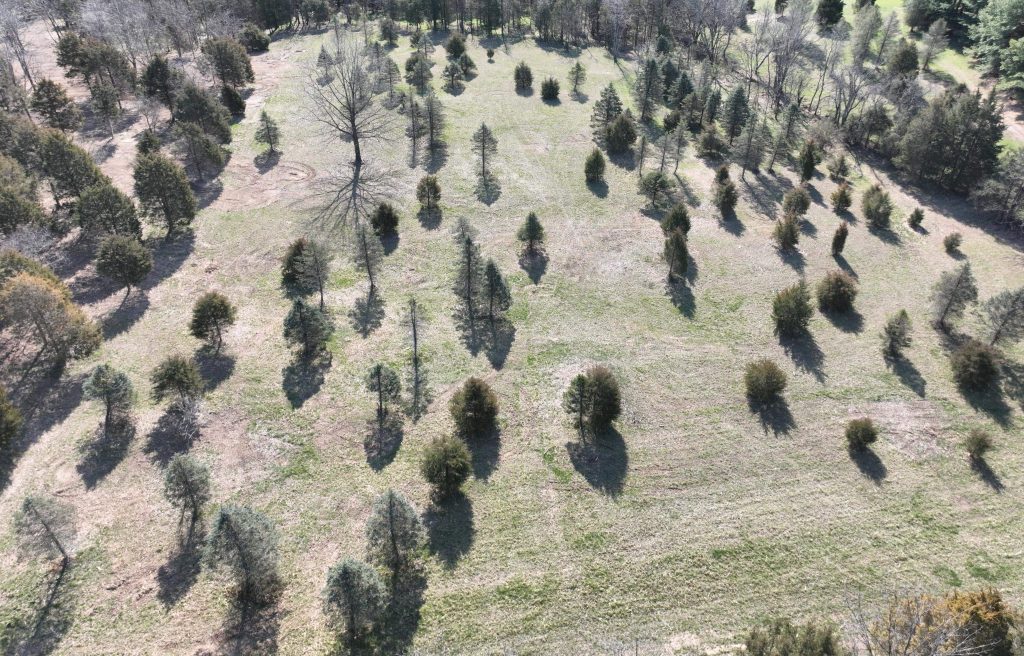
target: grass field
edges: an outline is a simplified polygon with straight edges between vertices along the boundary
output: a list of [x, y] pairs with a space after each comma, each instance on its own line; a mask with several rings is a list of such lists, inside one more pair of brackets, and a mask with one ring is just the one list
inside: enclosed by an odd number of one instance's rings
[[[239, 319], [226, 341], [231, 364], [215, 369], [200, 438], [190, 449], [213, 468], [216, 502], [246, 503], [268, 514], [279, 528], [284, 593], [262, 619], [254, 652], [289, 654], [323, 653], [331, 646], [319, 599], [328, 566], [364, 552], [363, 523], [374, 497], [389, 486], [401, 490], [423, 511], [431, 529], [426, 588], [413, 646], [427, 653], [607, 654], [638, 639], [641, 653], [685, 653], [735, 644], [752, 622], [775, 614], [842, 618], [850, 594], [880, 595], [896, 584], [934, 590], [995, 585], [1013, 602], [1024, 602], [1021, 549], [1024, 449], [1020, 436], [1024, 352], [1012, 348], [1002, 394], [974, 408], [954, 386], [942, 338], [928, 325], [928, 293], [940, 273], [960, 263], [941, 248], [944, 235], [960, 230], [983, 297], [1024, 283], [1020, 246], [979, 228], [966, 202], [900, 187], [888, 170], [857, 161], [855, 187], [883, 182], [898, 205], [894, 232], [882, 238], [867, 231], [856, 203], [845, 257], [835, 261], [828, 251], [838, 221], [827, 203], [834, 184], [820, 176], [811, 182], [813, 202], [796, 257], [781, 259], [769, 237], [783, 192], [797, 183], [792, 170], [746, 176], [736, 220], [722, 220], [709, 201], [713, 166], [689, 155], [678, 171], [694, 219], [690, 283], [674, 300], [666, 290], [661, 231], [636, 190], [636, 170], [609, 165], [606, 194], [583, 184], [582, 161], [593, 146], [588, 125], [594, 100], [609, 81], [625, 92], [629, 61], [617, 65], [599, 48], [566, 53], [526, 41], [497, 49], [493, 63], [475, 39], [468, 48], [480, 71], [457, 96], [439, 90], [444, 49], [435, 50], [434, 83], [447, 112], [448, 161], [439, 169], [444, 215], [436, 229], [417, 222], [413, 187], [425, 170], [408, 166], [408, 143], [396, 125], [392, 141], [364, 145], [364, 155], [375, 167], [392, 170], [401, 236], [379, 283], [385, 303], [382, 324], [363, 337], [347, 316], [367, 282], [347, 262], [344, 237], [314, 221], [313, 179], [350, 160], [348, 147], [317, 133], [303, 106], [302, 78], [324, 35], [283, 37], [254, 61], [257, 81], [245, 120], [237, 125], [222, 190], [196, 221], [194, 234], [169, 244], [155, 238], [159, 267], [141, 296], [119, 311], [116, 293], [96, 300], [88, 309], [106, 318], [108, 338], [99, 354], [69, 370], [58, 416], [29, 423], [36, 438], [0, 499], [0, 516], [8, 517], [25, 492], [44, 489], [75, 504], [81, 526], [72, 580], [57, 607], [69, 620], [53, 653], [211, 654], [235, 648], [224, 581], [205, 572], [172, 576], [177, 514], [161, 497], [164, 448], [154, 431], [163, 409], [140, 394], [138, 436], [110, 473], [87, 486], [79, 449], [101, 416], [98, 406], [80, 400], [83, 375], [100, 362], [115, 363], [146, 391], [149, 372], [168, 352], [194, 353], [200, 345], [187, 334], [187, 314], [200, 292], [216, 288], [239, 304]], [[324, 237], [339, 249], [339, 261], [326, 300], [340, 327], [330, 346], [333, 362], [307, 394], [285, 393], [291, 359], [280, 332], [288, 304], [279, 287], [279, 258], [289, 241], [302, 234]], [[455, 249], [449, 231], [460, 216], [478, 228], [482, 251], [510, 277], [515, 338], [501, 367], [467, 351], [452, 323]], [[435, 400], [421, 422], [408, 421], [395, 459], [378, 470], [368, 465], [363, 443], [374, 406], [362, 378], [375, 361], [406, 368], [409, 343], [400, 315], [411, 294], [424, 306], [429, 320], [422, 340]], [[470, 374], [488, 379], [500, 398], [500, 438], [475, 452], [475, 474], [460, 503], [434, 509], [418, 468], [423, 448], [433, 436], [452, 430], [446, 401]], [[804, 277], [812, 283], [840, 265], [858, 277], [860, 293], [854, 318], [813, 317], [811, 341], [786, 349], [772, 333], [770, 305], [774, 292]], [[581, 447], [559, 404], [569, 378], [595, 362], [611, 366], [622, 384], [625, 411], [615, 433], [593, 447]], [[0, 632], [32, 616], [49, 579], [42, 563], [18, 558], [7, 524], [0, 531]], [[742, 392], [743, 365], [762, 354], [777, 360], [790, 375], [787, 409], [766, 417], [751, 411]], [[476, 200], [469, 137], [483, 120], [494, 129], [500, 145], [494, 169], [502, 194], [489, 206]], [[529, 210], [537, 212], [547, 231], [549, 263], [536, 284], [518, 265], [515, 232]], [[916, 325], [907, 365], [888, 369], [880, 354], [878, 332], [886, 316], [905, 307]], [[284, 154], [277, 166], [261, 174], [255, 163], [254, 120], [262, 107], [281, 122]], [[845, 421], [860, 414], [875, 417], [883, 432], [870, 457], [851, 460], [841, 439]], [[550, 74], [563, 80], [576, 57], [588, 68], [583, 97], [546, 105], [539, 97], [539, 81]], [[974, 425], [991, 429], [998, 441], [985, 472], [973, 471], [958, 443]], [[515, 94], [511, 70], [520, 59], [532, 66], [537, 94]], [[903, 219], [918, 204], [927, 210], [923, 233], [907, 229]], [[401, 67], [411, 50], [405, 37], [391, 54]], [[77, 291], [94, 276], [86, 267], [70, 282]]]

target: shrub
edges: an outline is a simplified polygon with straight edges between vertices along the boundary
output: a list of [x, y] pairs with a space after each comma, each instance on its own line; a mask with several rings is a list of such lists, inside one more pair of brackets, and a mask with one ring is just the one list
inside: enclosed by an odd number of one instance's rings
[[845, 430], [845, 436], [847, 441], [848, 447], [851, 451], [863, 451], [871, 444], [877, 441], [878, 435], [877, 429], [870, 418], [857, 418], [849, 421]]
[[847, 222], [843, 221], [837, 228], [833, 236], [831, 250], [834, 257], [841, 254], [845, 246], [849, 230]]
[[819, 160], [818, 152], [815, 143], [811, 140], [806, 140], [802, 146], [798, 157], [798, 161], [800, 172], [800, 178], [803, 183], [809, 180], [814, 176], [816, 166]]
[[532, 72], [529, 66], [524, 62], [520, 62], [516, 67], [514, 71], [514, 77], [515, 89], [518, 91], [524, 91], [532, 88]]
[[816, 291], [819, 307], [822, 311], [841, 312], [846, 312], [851, 310], [858, 291], [856, 283], [850, 274], [840, 271], [831, 271], [818, 283]]
[[232, 116], [244, 116], [246, 108], [246, 102], [236, 88], [230, 85], [222, 85], [220, 93], [220, 99], [225, 108], [229, 111]]
[[114, 235], [106, 238], [100, 245], [96, 260], [96, 271], [101, 275], [117, 282], [130, 293], [132, 287], [139, 285], [146, 278], [153, 268], [153, 257], [149, 250], [135, 237]]
[[730, 180], [729, 168], [729, 164], [723, 164], [717, 168], [715, 172], [714, 182], [716, 185], [720, 185]]
[[830, 179], [836, 182], [839, 182], [845, 179], [849, 173], [849, 167], [845, 155], [840, 154], [829, 161], [826, 167], [828, 171]]
[[677, 228], [682, 230], [684, 234], [688, 233], [691, 228], [691, 224], [687, 208], [684, 203], [676, 203], [661, 221], [661, 227], [664, 233], [668, 234]]
[[779, 221], [777, 221], [773, 230], [773, 236], [781, 250], [789, 250], [795, 248], [799, 240], [799, 222], [796, 216], [791, 214], [787, 214]]
[[650, 171], [642, 176], [639, 182], [639, 191], [650, 200], [652, 206], [657, 206], [659, 203], [659, 199], [667, 198], [669, 192], [673, 186], [673, 182], [666, 174], [656, 171]]
[[588, 183], [594, 183], [603, 179], [605, 168], [605, 159], [599, 148], [594, 148], [585, 161], [585, 178]]
[[715, 127], [707, 127], [701, 133], [697, 140], [696, 147], [697, 152], [700, 157], [716, 159], [722, 158], [728, 150], [728, 146]]
[[984, 458], [985, 453], [991, 449], [993, 445], [993, 441], [991, 435], [985, 430], [978, 428], [973, 428], [964, 441], [964, 447], [969, 456], [972, 460], [980, 460]]
[[488, 60], [493, 60], [494, 55], [495, 51], [494, 52], [493, 48], [488, 48], [486, 52], [486, 53]]
[[449, 409], [458, 431], [463, 437], [470, 438], [482, 437], [493, 428], [498, 411], [498, 404], [497, 397], [486, 382], [475, 377], [470, 377], [463, 386], [452, 398], [449, 405]]
[[862, 209], [866, 219], [870, 227], [876, 229], [884, 229], [889, 227], [891, 215], [893, 208], [891, 200], [888, 194], [882, 190], [881, 186], [876, 184], [865, 191], [862, 200]]
[[738, 201], [738, 192], [734, 183], [730, 180], [726, 180], [724, 183], [716, 185], [714, 191], [714, 197], [713, 201], [715, 205], [723, 215], [732, 213]]
[[558, 80], [552, 77], [550, 77], [541, 82], [541, 95], [543, 100], [550, 101], [554, 101], [558, 99], [560, 89], [560, 85]]
[[470, 454], [464, 442], [454, 436], [445, 436], [434, 439], [425, 449], [421, 466], [421, 472], [424, 478], [433, 488], [437, 497], [444, 498], [456, 493], [471, 473], [471, 459]]
[[681, 114], [679, 110], [674, 109], [665, 116], [663, 120], [663, 128], [666, 133], [671, 132], [676, 129], [681, 121]]
[[424, 177], [418, 182], [416, 195], [417, 199], [426, 210], [431, 211], [437, 208], [441, 195], [441, 190], [438, 182], [436, 176], [429, 175]]
[[984, 588], [979, 590], [962, 592], [954, 591], [945, 598], [945, 608], [952, 616], [952, 622], [959, 628], [960, 634], [966, 637], [964, 648], [976, 653], [982, 652], [989, 656], [1010, 656], [1017, 652], [1014, 648], [1014, 635], [1015, 613], [1013, 608], [1003, 600], [999, 591], [991, 588]]
[[910, 334], [912, 326], [907, 310], [902, 309], [889, 318], [883, 328], [881, 335], [883, 354], [888, 358], [898, 358], [902, 354], [902, 350], [911, 345], [912, 339]]
[[962, 235], [958, 232], [953, 232], [946, 236], [943, 241], [943, 245], [946, 252], [950, 254], [956, 253], [959, 249], [962, 243]]
[[852, 197], [850, 185], [843, 181], [831, 195], [831, 200], [835, 213], [839, 214], [848, 210], [852, 203]]
[[264, 30], [255, 24], [250, 23], [246, 23], [243, 28], [238, 41], [250, 52], [262, 52], [268, 50], [271, 42], [270, 38]]
[[977, 391], [985, 389], [994, 383], [999, 375], [996, 353], [993, 348], [975, 339], [971, 339], [956, 350], [952, 356], [951, 363], [955, 380], [962, 388], [972, 391]]
[[919, 207], [914, 209], [911, 213], [908, 218], [908, 224], [912, 229], [917, 229], [921, 226], [924, 219], [924, 213], [922, 208]]
[[454, 60], [462, 56], [466, 51], [465, 41], [461, 34], [457, 33], [452, 35], [444, 46], [448, 57]]
[[804, 625], [793, 625], [789, 620], [780, 618], [771, 621], [762, 626], [753, 628], [747, 636], [745, 645], [748, 656], [840, 656], [846, 653], [842, 646], [840, 632], [832, 625], [810, 621]]
[[397, 234], [397, 229], [399, 218], [397, 212], [391, 204], [386, 202], [381, 202], [371, 216], [371, 224], [376, 235], [381, 236], [392, 236]]
[[792, 214], [798, 217], [805, 215], [809, 208], [811, 203], [810, 196], [805, 187], [801, 186], [787, 192], [783, 198], [782, 205], [782, 209], [785, 214]]
[[172, 394], [177, 395], [179, 401], [201, 396], [205, 386], [203, 379], [198, 369], [192, 360], [180, 355], [169, 355], [154, 370], [151, 376], [152, 394], [155, 400], [160, 401]]
[[190, 327], [190, 333], [198, 339], [203, 340], [214, 346], [218, 354], [222, 346], [224, 331], [234, 324], [238, 312], [225, 295], [215, 292], [207, 292], [200, 297], [194, 306]]
[[805, 333], [813, 312], [809, 291], [805, 282], [803, 281], [778, 292], [774, 298], [773, 303], [772, 317], [775, 324], [775, 331], [778, 335], [788, 337], [796, 336]]
[[787, 376], [776, 363], [766, 358], [761, 358], [748, 364], [745, 370], [744, 380], [747, 396], [753, 400], [760, 402], [770, 401], [777, 397], [785, 388], [787, 384]]
[[609, 153], [614, 154], [618, 154], [626, 152], [633, 144], [636, 141], [637, 135], [631, 116], [626, 113], [622, 113], [617, 116], [608, 127], [606, 132], [605, 139]]

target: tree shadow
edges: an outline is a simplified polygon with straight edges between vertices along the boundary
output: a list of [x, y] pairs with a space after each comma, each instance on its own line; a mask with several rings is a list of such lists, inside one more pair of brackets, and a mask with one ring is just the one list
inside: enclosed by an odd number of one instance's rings
[[501, 432], [498, 426], [494, 425], [485, 433], [466, 440], [467, 447], [470, 452], [474, 477], [481, 480], [488, 480], [496, 469], [500, 460], [501, 444]]
[[56, 568], [56, 575], [46, 585], [45, 592], [28, 620], [10, 619], [4, 628], [5, 647], [4, 656], [44, 656], [57, 650], [64, 637], [74, 622], [75, 599], [74, 594], [75, 585], [71, 575], [73, 564], [67, 561], [62, 561], [60, 566]]
[[1002, 360], [1001, 373], [1001, 378], [1006, 395], [1012, 399], [1024, 409], [1024, 364], [1020, 364], [1006, 358]]
[[921, 398], [925, 398], [926, 392], [927, 382], [913, 363], [904, 357], [884, 357], [886, 365], [892, 369], [894, 374], [898, 377], [902, 384], [910, 389]]
[[974, 457], [969, 459], [971, 468], [981, 479], [985, 483], [997, 493], [1003, 493], [1005, 486], [1001, 478], [989, 465], [983, 456], [981, 457]]
[[171, 404], [150, 431], [143, 452], [151, 457], [155, 464], [165, 467], [175, 455], [187, 452], [192, 446], [199, 434], [198, 428], [190, 428], [191, 424], [177, 404]]
[[577, 472], [581, 474], [594, 489], [613, 497], [618, 496], [622, 491], [628, 468], [628, 453], [623, 437], [616, 428], [612, 427], [598, 435], [585, 436], [578, 441], [568, 442], [566, 446], [570, 460]]
[[366, 297], [357, 299], [354, 306], [348, 314], [352, 328], [364, 338], [367, 337], [381, 325], [385, 314], [383, 299], [376, 293], [368, 293]]
[[72, 292], [72, 297], [77, 304], [84, 305], [90, 305], [110, 297], [119, 291], [116, 285], [105, 277], [91, 273], [74, 279], [69, 286]]
[[281, 161], [281, 155], [280, 151], [269, 152], [269, 150], [258, 154], [254, 157], [253, 162], [259, 174], [264, 175], [275, 167]]
[[200, 182], [194, 182], [192, 186], [198, 210], [205, 209], [218, 200], [222, 194], [224, 189], [223, 181], [218, 177], [214, 177]]
[[799, 249], [795, 248], [776, 248], [776, 252], [781, 260], [798, 272], [803, 272], [806, 265], [806, 260], [804, 255]]
[[429, 210], [422, 206], [417, 213], [417, 218], [423, 228], [427, 230], [432, 230], [436, 229], [440, 226], [442, 219], [442, 212], [440, 208]]
[[889, 245], [897, 246], [901, 244], [902, 241], [898, 233], [894, 231], [891, 227], [885, 227], [881, 226], [873, 227], [869, 225], [868, 230], [871, 234], [875, 236], [881, 241]]
[[589, 95], [581, 91], [578, 91], [575, 93], [570, 92], [570, 96], [577, 102], [581, 104], [586, 104], [589, 100]]
[[864, 326], [864, 317], [860, 312], [852, 308], [844, 312], [823, 311], [821, 312], [830, 322], [834, 326], [843, 332], [857, 334], [862, 333]]
[[869, 447], [861, 449], [848, 449], [849, 457], [856, 465], [862, 474], [877, 485], [880, 485], [888, 475], [887, 468], [874, 451]]
[[493, 174], [489, 173], [485, 176], [480, 176], [474, 191], [476, 198], [488, 206], [497, 201], [501, 194], [501, 185]]
[[407, 654], [419, 626], [427, 583], [427, 579], [422, 567], [415, 566], [410, 568], [398, 578], [389, 602], [377, 627], [380, 654]]
[[858, 275], [842, 254], [833, 254], [833, 259], [841, 270], [845, 272], [855, 279], [859, 279]]
[[586, 183], [589, 190], [596, 196], [603, 199], [607, 197], [609, 189], [608, 184], [603, 180], [598, 180], [598, 181]]
[[431, 174], [435, 174], [447, 163], [448, 153], [447, 145], [442, 143], [437, 143], [434, 149], [428, 151], [429, 154], [424, 163], [424, 167], [427, 172]]
[[197, 351], [195, 361], [208, 390], [216, 389], [233, 374], [236, 363], [236, 357], [222, 352], [218, 355], [213, 348], [207, 345]]
[[110, 427], [105, 432], [102, 426], [97, 427], [92, 438], [81, 449], [81, 458], [76, 468], [88, 490], [92, 489], [118, 466], [127, 454], [130, 445], [135, 436], [136, 428], [134, 417], [126, 415], [112, 417]]
[[1006, 428], [1012, 424], [1012, 409], [1007, 403], [998, 384], [997, 382], [987, 388], [979, 390], [968, 389], [962, 386], [959, 387], [961, 394], [974, 410], [985, 413], [1001, 427]]
[[777, 215], [780, 205], [780, 200], [786, 192], [793, 188], [792, 182], [786, 176], [778, 176], [757, 174], [757, 184], [744, 183], [744, 187], [748, 201], [758, 215], [770, 216]]
[[516, 94], [522, 97], [527, 98], [534, 96], [534, 91], [532, 87], [522, 88], [516, 89]]
[[194, 531], [191, 527], [183, 540], [178, 541], [173, 554], [166, 563], [159, 567], [156, 575], [158, 586], [157, 597], [167, 610], [178, 603], [188, 592], [197, 580], [201, 571], [202, 549], [204, 532], [200, 524]]
[[813, 238], [818, 234], [818, 230], [815, 224], [805, 217], [802, 217], [797, 224], [802, 235], [803, 234]]
[[382, 249], [385, 255], [390, 255], [398, 248], [400, 241], [400, 235], [396, 232], [393, 234], [385, 235], [380, 237], [380, 241], [382, 246]]
[[542, 99], [542, 102], [546, 105], [552, 107], [561, 106], [561, 100], [557, 97], [553, 99]]
[[364, 451], [367, 463], [374, 471], [380, 471], [392, 462], [400, 449], [404, 436], [404, 429], [401, 415], [396, 412], [388, 412], [381, 423], [375, 417], [368, 422], [366, 434], [364, 441]]
[[538, 250], [536, 254], [532, 256], [524, 253], [520, 256], [519, 261], [520, 268], [524, 270], [533, 284], [538, 284], [546, 271], [549, 259], [545, 251]]
[[695, 300], [692, 291], [689, 286], [685, 281], [676, 279], [670, 280], [666, 279], [666, 290], [672, 303], [682, 314], [688, 318], [693, 318], [695, 315]]
[[824, 354], [811, 333], [807, 332], [805, 334], [795, 337], [788, 337], [780, 336], [779, 341], [784, 350], [794, 363], [798, 369], [812, 374], [819, 383], [825, 381], [824, 364]]
[[493, 368], [499, 370], [503, 367], [516, 336], [516, 329], [512, 322], [503, 317], [488, 323], [482, 333], [482, 346], [488, 360]]
[[629, 171], [635, 171], [637, 166], [635, 159], [634, 151], [630, 148], [623, 152], [614, 154], [608, 153], [608, 161], [620, 168]]
[[282, 371], [282, 388], [292, 408], [296, 409], [300, 408], [313, 396], [319, 391], [323, 384], [326, 372], [331, 368], [332, 360], [330, 353], [322, 353], [311, 359], [297, 357], [287, 366]]
[[125, 332], [141, 319], [150, 305], [148, 295], [139, 289], [129, 295], [111, 312], [102, 319], [102, 328], [104, 339], [111, 339]]
[[173, 234], [155, 242], [153, 250], [153, 268], [146, 280], [140, 285], [141, 289], [149, 290], [155, 287], [179, 270], [183, 264], [193, 252], [195, 244], [195, 233], [190, 231]]
[[446, 569], [453, 569], [457, 563], [471, 548], [475, 535], [472, 501], [462, 492], [457, 492], [449, 498], [431, 505], [424, 514], [423, 522], [427, 530], [430, 553], [436, 556]]
[[719, 213], [718, 225], [731, 234], [738, 237], [743, 235], [746, 229], [742, 221], [740, 221], [734, 210], [730, 209]]
[[787, 401], [780, 396], [770, 401], [758, 401], [748, 397], [748, 408], [758, 416], [759, 422], [766, 435], [769, 431], [776, 437], [783, 435], [788, 435], [796, 426], [795, 420], [792, 414]]
[[278, 635], [282, 613], [276, 599], [262, 605], [246, 600], [234, 600], [223, 625], [217, 635], [218, 653], [231, 656], [252, 655], [270, 656], [278, 652]]

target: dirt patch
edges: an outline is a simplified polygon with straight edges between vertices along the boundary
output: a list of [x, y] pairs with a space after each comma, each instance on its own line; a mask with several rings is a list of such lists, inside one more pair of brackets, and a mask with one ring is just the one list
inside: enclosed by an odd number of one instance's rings
[[280, 440], [257, 430], [249, 430], [249, 420], [238, 410], [226, 410], [207, 414], [201, 433], [200, 442], [205, 449], [217, 455], [217, 462], [213, 470], [217, 476], [215, 488], [225, 495], [247, 488], [265, 477], [273, 468], [285, 464], [291, 446]]

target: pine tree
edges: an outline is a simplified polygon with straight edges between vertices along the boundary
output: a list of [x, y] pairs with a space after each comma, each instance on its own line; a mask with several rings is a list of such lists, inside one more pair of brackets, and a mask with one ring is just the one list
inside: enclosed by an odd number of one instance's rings
[[368, 390], [376, 395], [377, 406], [376, 413], [378, 428], [382, 430], [388, 414], [388, 406], [398, 401], [400, 397], [401, 389], [399, 378], [396, 372], [385, 365], [377, 363], [370, 369], [365, 378], [365, 383]]
[[104, 233], [134, 237], [140, 240], [142, 235], [141, 225], [138, 219], [136, 209], [130, 198], [107, 181], [103, 181], [87, 188], [82, 194], [76, 208], [79, 225], [88, 233]]
[[586, 81], [586, 70], [580, 62], [576, 61], [569, 71], [570, 91], [574, 96], [579, 94], [580, 86]]
[[591, 121], [591, 125], [595, 135], [602, 142], [613, 121], [623, 112], [622, 102], [613, 86], [610, 84], [600, 92], [600, 97], [595, 103]]
[[190, 521], [187, 536], [191, 536], [193, 530], [202, 513], [204, 507], [212, 497], [210, 468], [188, 454], [176, 454], [168, 464], [164, 477], [164, 496], [173, 506], [180, 509], [179, 528], [184, 522], [186, 515], [190, 516]]
[[430, 92], [424, 100], [423, 111], [423, 119], [426, 127], [427, 145], [428, 150], [433, 152], [443, 147], [444, 143], [443, 136], [445, 121], [442, 104], [433, 92]]
[[847, 222], [843, 220], [837, 228], [833, 236], [831, 250], [833, 256], [837, 256], [841, 254], [844, 249], [849, 230]]
[[742, 86], [736, 86], [730, 94], [726, 102], [726, 107], [724, 121], [725, 132], [731, 146], [735, 138], [746, 124], [749, 113], [749, 109], [746, 94]]
[[167, 226], [168, 234], [172, 234], [181, 226], [190, 224], [197, 212], [196, 201], [184, 171], [180, 166], [158, 153], [142, 155], [137, 159], [134, 172], [134, 189], [143, 214], [155, 220], [163, 220]]
[[66, 132], [74, 132], [82, 125], [82, 114], [63, 86], [49, 79], [42, 79], [36, 85], [31, 98], [31, 109], [42, 116], [47, 126]]
[[389, 488], [375, 500], [366, 523], [367, 556], [369, 561], [390, 571], [393, 588], [397, 586], [399, 574], [411, 565], [424, 539], [424, 530], [416, 511], [403, 495]]
[[820, 26], [827, 29], [836, 25], [842, 18], [844, 8], [844, 4], [843, 0], [818, 0], [816, 11], [816, 18]]
[[882, 349], [885, 358], [894, 359], [901, 357], [903, 349], [908, 347], [912, 344], [911, 331], [911, 321], [906, 310], [902, 309], [887, 319], [880, 336], [883, 344]]
[[482, 302], [487, 306], [487, 316], [491, 324], [504, 318], [504, 313], [511, 305], [512, 300], [510, 292], [504, 279], [496, 264], [492, 259], [488, 259], [484, 271], [484, 277], [482, 291]]
[[201, 374], [193, 361], [181, 355], [169, 355], [154, 370], [151, 375], [152, 395], [155, 400], [159, 402], [172, 395], [177, 396], [176, 401], [183, 402], [201, 397], [205, 387]]
[[682, 278], [687, 273], [689, 262], [686, 234], [681, 228], [676, 228], [671, 231], [665, 240], [664, 249], [664, 257], [669, 265], [668, 277], [671, 282], [678, 278]]
[[352, 258], [358, 270], [366, 273], [370, 285], [368, 295], [372, 297], [376, 292], [376, 275], [383, 258], [383, 249], [379, 239], [365, 225], [361, 224], [355, 228]]
[[107, 364], [101, 364], [95, 368], [83, 386], [84, 395], [86, 399], [101, 401], [104, 407], [103, 431], [106, 436], [116, 420], [128, 413], [134, 398], [134, 389], [130, 380], [126, 375]]
[[603, 179], [605, 167], [605, 160], [599, 148], [594, 148], [586, 159], [584, 168], [585, 178], [587, 183], [596, 183]]
[[331, 271], [334, 256], [322, 242], [316, 241], [308, 241], [302, 252], [295, 261], [295, 279], [298, 287], [315, 291], [319, 293], [319, 306], [321, 310], [326, 310], [324, 294]]
[[278, 538], [276, 529], [270, 519], [263, 514], [247, 507], [227, 504], [221, 507], [213, 523], [206, 547], [205, 558], [207, 566], [214, 570], [224, 568], [230, 571], [238, 586], [239, 597], [252, 601], [262, 601], [269, 598], [278, 584]]
[[471, 456], [464, 442], [459, 438], [452, 436], [443, 436], [434, 439], [426, 448], [421, 463], [421, 473], [426, 481], [433, 487], [435, 498], [442, 500], [455, 494], [472, 471], [472, 465]]
[[799, 154], [799, 165], [801, 182], [805, 182], [814, 177], [815, 172], [818, 161], [817, 149], [812, 141], [809, 140], [804, 142]]
[[174, 134], [179, 140], [179, 144], [186, 163], [191, 165], [199, 181], [204, 181], [204, 172], [208, 169], [219, 169], [224, 165], [225, 155], [218, 143], [205, 133], [199, 125], [189, 122], [179, 121], [174, 128]]
[[650, 120], [657, 105], [662, 97], [661, 76], [657, 61], [652, 58], [648, 58], [639, 65], [633, 88], [633, 92], [640, 121], [645, 122]]
[[1019, 288], [1015, 290], [1006, 290], [987, 300], [981, 307], [983, 320], [988, 330], [989, 342], [990, 346], [1019, 341], [1024, 335], [1024, 288]]
[[101, 242], [96, 260], [96, 269], [99, 274], [117, 282], [126, 289], [126, 298], [134, 286], [138, 285], [146, 278], [153, 268], [153, 257], [149, 250], [135, 237], [112, 235]]
[[766, 125], [755, 120], [747, 125], [740, 137], [736, 158], [742, 168], [741, 178], [745, 178], [745, 174], [748, 169], [757, 172], [760, 168], [764, 158], [764, 150], [768, 137]]
[[323, 595], [324, 611], [333, 624], [344, 631], [349, 645], [356, 643], [377, 620], [383, 611], [386, 604], [386, 591], [378, 573], [374, 568], [360, 561], [347, 559], [329, 569]]
[[77, 532], [74, 509], [70, 504], [53, 498], [39, 495], [31, 495], [24, 498], [19, 510], [14, 513], [14, 532], [22, 549], [31, 553], [48, 558], [58, 555], [61, 557], [61, 570], [66, 569], [70, 562], [71, 543]]
[[334, 331], [334, 324], [329, 314], [315, 306], [311, 306], [301, 299], [296, 299], [284, 322], [284, 336], [287, 342], [302, 347], [302, 356], [308, 359], [323, 351]]
[[485, 180], [490, 177], [490, 172], [488, 166], [488, 158], [494, 156], [497, 152], [498, 141], [489, 127], [483, 122], [480, 127], [471, 137], [472, 146], [472, 150], [479, 158], [480, 165], [479, 172], [481, 179]]
[[946, 328], [949, 320], [959, 318], [963, 313], [967, 306], [977, 301], [978, 293], [976, 285], [971, 269], [970, 264], [966, 262], [955, 270], [944, 272], [933, 288], [931, 298], [933, 319], [935, 324], [942, 329]]
[[517, 233], [517, 239], [525, 246], [525, 254], [530, 257], [535, 256], [543, 246], [544, 238], [544, 230], [535, 212], [531, 211], [527, 216], [525, 221], [519, 229]]
[[275, 120], [268, 115], [266, 110], [262, 110], [259, 117], [259, 123], [254, 138], [257, 143], [268, 145], [269, 153], [272, 155], [278, 152], [277, 150], [280, 140], [280, 131]]
[[235, 323], [237, 311], [226, 296], [217, 292], [207, 292], [198, 299], [194, 306], [190, 326], [190, 333], [198, 339], [204, 340], [215, 347], [215, 354], [219, 354], [222, 347], [224, 332]]
[[459, 244], [460, 252], [456, 278], [453, 290], [459, 300], [459, 312], [463, 321], [469, 328], [471, 334], [475, 335], [475, 323], [484, 281], [484, 265], [478, 247], [472, 237], [466, 235]]

